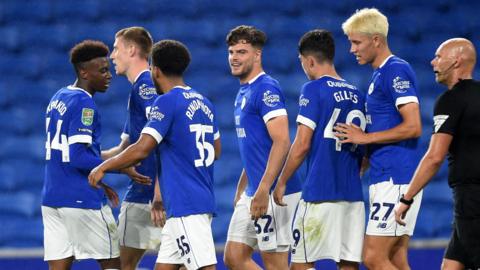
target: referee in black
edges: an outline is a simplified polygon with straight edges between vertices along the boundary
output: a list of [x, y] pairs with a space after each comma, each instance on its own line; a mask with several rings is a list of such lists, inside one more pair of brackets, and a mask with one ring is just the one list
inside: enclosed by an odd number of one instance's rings
[[395, 208], [396, 221], [401, 225], [405, 224], [403, 218], [408, 210], [414, 196], [423, 188], [436, 173], [447, 155], [449, 167], [448, 184], [453, 189], [454, 205], [454, 221], [453, 232], [442, 263], [442, 269], [454, 270], [469, 269], [480, 269], [480, 122], [480, 82], [472, 79], [472, 75], [476, 60], [476, 51], [474, 46], [469, 40], [461, 38], [454, 38], [446, 41], [439, 46], [431, 63], [437, 82], [447, 86], [448, 90], [440, 95], [436, 102], [434, 110], [434, 128], [429, 147], [418, 167], [407, 191]]

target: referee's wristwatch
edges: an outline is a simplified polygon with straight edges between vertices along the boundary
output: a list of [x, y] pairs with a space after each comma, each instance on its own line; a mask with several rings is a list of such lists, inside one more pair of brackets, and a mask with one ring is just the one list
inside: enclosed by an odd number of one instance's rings
[[404, 194], [402, 194], [400, 199], [399, 201], [404, 204], [408, 206], [412, 205], [414, 201], [414, 199], [413, 198], [409, 200], [408, 200], [404, 198]]

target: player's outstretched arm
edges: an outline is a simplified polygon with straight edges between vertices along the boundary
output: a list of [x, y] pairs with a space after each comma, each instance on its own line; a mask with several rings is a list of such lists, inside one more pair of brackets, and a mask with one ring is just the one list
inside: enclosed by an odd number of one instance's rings
[[251, 208], [251, 213], [252, 219], [257, 219], [266, 214], [268, 207], [269, 195], [272, 184], [278, 176], [282, 168], [289, 150], [290, 144], [288, 125], [288, 119], [286, 115], [282, 115], [269, 120], [266, 125], [269, 134], [272, 140], [272, 145], [264, 174], [263, 175], [256, 192], [252, 199]]
[[116, 191], [112, 188], [106, 184], [102, 182], [100, 182], [99, 185], [103, 188], [106, 195], [111, 204], [112, 207], [115, 208], [119, 205], [119, 197]]
[[117, 155], [127, 148], [130, 144], [129, 138], [127, 137], [123, 138], [122, 139], [118, 145], [106, 150], [104, 150], [101, 152], [101, 156], [103, 160], [106, 160], [116, 155]]
[[151, 179], [135, 172], [130, 167], [147, 157], [150, 152], [156, 147], [157, 141], [150, 135], [146, 134], [142, 134], [137, 142], [131, 145], [119, 154], [103, 162], [91, 171], [88, 178], [91, 186], [97, 187], [98, 182], [103, 178], [106, 172], [116, 170], [127, 169], [123, 171], [127, 173], [131, 179], [137, 182], [145, 184], [147, 183], [151, 183]]
[[166, 221], [166, 214], [164, 209], [163, 202], [161, 194], [158, 179], [157, 177], [155, 180], [154, 195], [154, 197], [151, 206], [151, 220], [154, 226], [161, 227], [163, 227]]
[[[432, 135], [429, 148], [419, 164], [410, 184], [406, 192], [403, 196], [405, 200], [409, 201], [413, 199], [417, 193], [425, 187], [431, 179], [437, 172], [442, 164], [446, 156], [453, 137], [452, 135], [444, 133], [438, 133], [433, 135]], [[403, 220], [410, 206], [399, 201], [395, 208], [395, 220], [401, 225], [405, 225], [405, 221]]]
[[338, 123], [333, 129], [337, 132], [333, 134], [342, 140], [343, 143], [366, 144], [382, 144], [393, 143], [408, 139], [420, 137], [422, 131], [420, 114], [419, 109], [419, 104], [413, 102], [407, 104], [401, 105], [399, 109], [400, 114], [403, 120], [400, 124], [390, 129], [378, 132], [366, 133], [361, 130], [361, 128], [353, 124]]
[[293, 174], [301, 165], [304, 160], [310, 149], [313, 133], [312, 129], [302, 124], [298, 124], [297, 133], [294, 141], [291, 147], [281, 173], [279, 177], [275, 188], [273, 193], [273, 197], [276, 204], [283, 206], [288, 205], [283, 202], [283, 198], [285, 191], [287, 182]]

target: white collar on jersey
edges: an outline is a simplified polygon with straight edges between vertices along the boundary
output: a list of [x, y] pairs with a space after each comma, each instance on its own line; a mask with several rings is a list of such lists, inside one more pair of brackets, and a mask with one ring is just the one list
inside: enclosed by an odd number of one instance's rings
[[265, 74], [267, 74], [263, 71], [261, 72], [256, 76], [250, 80], [249, 79], [248, 84], [252, 84], [254, 82], [261, 76]]
[[388, 56], [378, 68], [382, 68], [390, 58], [394, 56], [393, 54], [389, 56]]
[[89, 97], [93, 97], [92, 96], [90, 93], [83, 89], [78, 87], [72, 86], [74, 85], [70, 85], [66, 87], [71, 90], [78, 90], [82, 91], [88, 95]]
[[189, 90], [192, 88], [189, 86], [185, 86], [177, 85], [173, 87], [172, 86], [172, 90], [174, 88], [181, 88], [185, 90]]
[[141, 75], [145, 72], [149, 71], [149, 69], [144, 69], [146, 70], [141, 71], [136, 77], [133, 82], [134, 84], [136, 82]]
[[329, 75], [323, 75], [316, 80], [318, 80], [325, 77], [328, 77], [336, 80], [345, 81], [344, 79], [340, 77], [336, 77]]

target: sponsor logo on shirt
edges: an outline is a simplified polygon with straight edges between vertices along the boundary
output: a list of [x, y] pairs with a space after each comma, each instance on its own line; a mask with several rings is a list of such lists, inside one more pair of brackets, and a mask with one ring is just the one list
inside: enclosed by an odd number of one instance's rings
[[263, 99], [262, 99], [265, 104], [266, 105], [270, 107], [275, 107], [280, 101], [280, 96], [276, 94], [271, 94], [273, 93], [269, 90], [267, 90], [263, 95]]
[[434, 123], [434, 130], [436, 134], [438, 131], [445, 122], [449, 117], [449, 115], [436, 115], [433, 117]]
[[92, 134], [93, 133], [92, 130], [84, 128], [79, 128], [78, 131], [80, 132], [84, 132]]
[[82, 110], [82, 114], [81, 121], [85, 126], [89, 126], [92, 125], [93, 121], [94, 114], [94, 110], [89, 108], [83, 108]]
[[163, 113], [160, 112], [158, 106], [155, 106], [151, 108], [149, 115], [149, 120], [156, 120], [160, 121], [165, 117]]
[[393, 79], [392, 86], [397, 93], [404, 93], [410, 88], [410, 84], [411, 84], [409, 80], [406, 80], [398, 76], [397, 77]]
[[303, 97], [305, 96], [301, 95], [299, 99], [299, 105], [300, 107], [303, 106], [307, 107], [306, 106], [308, 105], [309, 101], [309, 99]]
[[156, 89], [153, 87], [149, 86], [145, 84], [142, 84], [139, 88], [139, 96], [143, 99], [148, 100], [154, 97], [156, 93]]

